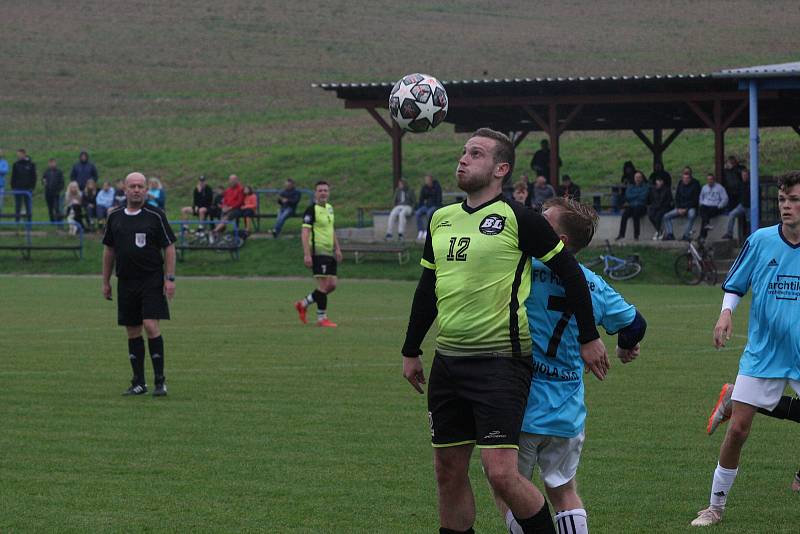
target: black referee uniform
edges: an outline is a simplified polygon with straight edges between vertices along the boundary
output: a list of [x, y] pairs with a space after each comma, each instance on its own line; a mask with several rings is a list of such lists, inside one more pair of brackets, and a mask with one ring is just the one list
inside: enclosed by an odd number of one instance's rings
[[[167, 299], [164, 293], [164, 261], [162, 250], [173, 244], [176, 239], [163, 211], [146, 204], [130, 214], [127, 209], [118, 209], [109, 214], [102, 243], [114, 251], [115, 271], [117, 278], [118, 324], [124, 326], [142, 326], [144, 319], [166, 320], [170, 318]], [[144, 339], [140, 336], [129, 340], [129, 356], [134, 375], [128, 394], [140, 394], [146, 392], [144, 372]], [[147, 340], [155, 375], [156, 391], [164, 391], [164, 361], [163, 340], [160, 336]]]

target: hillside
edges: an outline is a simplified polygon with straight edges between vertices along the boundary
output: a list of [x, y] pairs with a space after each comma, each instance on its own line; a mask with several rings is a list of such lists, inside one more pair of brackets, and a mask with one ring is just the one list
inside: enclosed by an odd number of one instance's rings
[[[0, 20], [5, 20], [0, 68], [2, 77], [0, 146], [9, 156], [17, 146], [25, 146], [40, 165], [53, 155], [67, 168], [81, 149], [89, 149], [104, 176], [116, 179], [132, 168], [163, 176], [179, 200], [193, 176], [203, 173], [219, 179], [234, 171], [255, 185], [276, 184], [289, 174], [304, 183], [323, 176], [334, 180], [347, 210], [388, 197], [389, 140], [365, 113], [344, 111], [332, 95], [311, 87], [311, 82], [391, 80], [408, 71], [423, 70], [446, 79], [523, 76], [705, 72], [726, 67], [793, 60], [792, 51], [800, 50], [800, 6], [793, 2], [566, 2], [533, 8], [529, 2], [361, 2], [210, 0], [160, 2], [80, 0], [37, 1], [20, 6], [0, 4]], [[569, 135], [563, 141], [565, 169], [585, 184], [618, 175], [623, 159], [647, 162], [647, 152], [631, 134]], [[462, 138], [446, 124], [440, 132], [408, 140], [404, 165], [409, 178], [431, 170], [448, 180]], [[691, 163], [703, 169], [710, 165], [711, 141], [706, 135], [685, 135], [667, 153], [668, 167]], [[794, 133], [765, 134], [766, 171], [799, 164], [788, 155], [799, 147]], [[730, 151], [742, 153], [747, 145], [743, 135], [733, 135], [728, 144]], [[523, 157], [534, 150], [536, 134], [523, 144]]]

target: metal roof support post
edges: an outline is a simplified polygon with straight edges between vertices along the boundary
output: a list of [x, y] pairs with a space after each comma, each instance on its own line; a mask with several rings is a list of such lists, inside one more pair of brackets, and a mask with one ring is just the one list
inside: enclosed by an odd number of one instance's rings
[[749, 140], [750, 162], [750, 186], [751, 200], [750, 215], [751, 233], [754, 233], [759, 228], [760, 208], [759, 185], [759, 145], [760, 141], [758, 129], [758, 82], [754, 79], [749, 79]]
[[555, 189], [558, 185], [559, 169], [559, 141], [560, 133], [557, 121], [557, 107], [555, 103], [548, 104], [548, 114], [550, 146], [550, 161], [549, 165], [550, 171], [550, 180], [551, 184]]
[[723, 179], [723, 169], [725, 156], [724, 153], [724, 139], [725, 129], [723, 125], [722, 108], [720, 100], [714, 100], [713, 113], [715, 148], [715, 165], [714, 169], [715, 177], [718, 183], [722, 183]]
[[655, 168], [656, 164], [661, 164], [663, 170], [663, 132], [662, 128], [654, 128], [653, 133], [653, 147], [654, 147], [652, 151], [653, 155], [653, 171]]

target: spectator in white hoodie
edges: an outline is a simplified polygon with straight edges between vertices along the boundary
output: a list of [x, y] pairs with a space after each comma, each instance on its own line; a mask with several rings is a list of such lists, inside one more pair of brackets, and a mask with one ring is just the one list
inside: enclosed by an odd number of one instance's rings
[[728, 203], [728, 196], [726, 190], [721, 184], [717, 183], [715, 176], [710, 173], [707, 176], [707, 184], [702, 187], [699, 198], [699, 213], [701, 217], [701, 230], [700, 237], [705, 238], [709, 229], [708, 225], [711, 219], [721, 214]]

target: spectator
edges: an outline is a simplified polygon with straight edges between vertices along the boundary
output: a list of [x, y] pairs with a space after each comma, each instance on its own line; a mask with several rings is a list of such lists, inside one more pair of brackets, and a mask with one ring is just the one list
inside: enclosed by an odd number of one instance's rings
[[391, 241], [396, 224], [398, 231], [398, 240], [402, 241], [404, 237], [407, 217], [411, 216], [415, 203], [415, 199], [413, 191], [409, 189], [406, 180], [400, 178], [397, 188], [394, 193], [393, 203], [393, 207], [389, 214], [386, 239]]
[[84, 191], [86, 184], [89, 179], [93, 179], [97, 184], [98, 178], [98, 173], [94, 164], [90, 161], [88, 152], [82, 151], [79, 156], [79, 161], [74, 164], [71, 171], [70, 176], [71, 181], [77, 182], [81, 191]]
[[[751, 197], [749, 179], [749, 170], [745, 168], [741, 168], [741, 180], [739, 190], [736, 196], [739, 200], [737, 205], [728, 213], [727, 231], [722, 237], [725, 239], [732, 239], [733, 235], [734, 225], [739, 218], [743, 218], [746, 222], [749, 218], [750, 208], [750, 201]], [[748, 226], [745, 224], [739, 227], [744, 230], [739, 237], [741, 242], [749, 233]]]
[[539, 175], [529, 192], [529, 202], [532, 207], [537, 210], [541, 210], [542, 204], [547, 200], [556, 196], [554, 188], [547, 182], [547, 178], [543, 175]]
[[126, 206], [127, 202], [125, 191], [124, 182], [123, 180], [119, 180], [116, 184], [115, 188], [114, 202], [113, 206], [114, 208]]
[[621, 207], [625, 202], [625, 190], [628, 185], [632, 185], [634, 182], [634, 176], [636, 172], [636, 169], [632, 161], [629, 160], [624, 162], [623, 167], [623, 172], [620, 180], [621, 186], [612, 186], [612, 208], [615, 213], [619, 213]]
[[661, 178], [664, 182], [665, 187], [671, 192], [671, 187], [672, 179], [670, 173], [664, 170], [663, 163], [659, 161], [656, 161], [653, 166], [653, 172], [650, 174], [649, 179], [650, 184], [653, 185], [658, 178]]
[[[549, 181], [550, 173], [550, 152], [549, 141], [546, 139], [542, 139], [540, 143], [540, 150], [535, 152], [531, 161], [531, 169], [539, 176], [544, 176], [548, 182]], [[559, 156], [558, 161], [558, 165], [560, 169], [562, 162]]]
[[692, 175], [692, 168], [687, 166], [682, 170], [681, 180], [676, 187], [675, 198], [675, 208], [665, 214], [663, 219], [664, 229], [663, 241], [674, 240], [672, 219], [680, 217], [689, 217], [686, 228], [681, 239], [688, 242], [691, 239], [692, 229], [696, 217], [700, 191], [700, 184]]
[[[76, 223], [83, 229], [86, 227], [83, 208], [82, 195], [77, 181], [72, 181], [68, 184], [64, 200], [65, 214], [67, 221]], [[77, 229], [74, 225], [70, 224], [69, 233], [73, 234], [77, 233]]]
[[673, 198], [671, 189], [667, 187], [666, 182], [663, 176], [656, 176], [654, 184], [650, 189], [647, 202], [648, 217], [655, 230], [652, 240], [658, 240], [663, 236], [661, 227], [664, 215], [673, 208]]
[[617, 240], [624, 239], [626, 232], [628, 218], [633, 218], [634, 234], [634, 239], [638, 241], [640, 233], [640, 218], [647, 213], [647, 201], [650, 187], [646, 182], [642, 172], [636, 171], [634, 175], [634, 183], [626, 187], [624, 208], [622, 214]]
[[2, 215], [3, 208], [6, 178], [9, 171], [9, 166], [7, 161], [4, 157], [3, 151], [0, 149], [0, 215]]
[[44, 194], [48, 210], [49, 220], [53, 222], [61, 221], [61, 196], [65, 186], [63, 172], [57, 167], [57, 163], [55, 159], [51, 158], [48, 162], [48, 169], [43, 173], [42, 180], [44, 190]]
[[113, 208], [115, 200], [116, 193], [108, 181], [103, 181], [101, 190], [97, 192], [96, 201], [96, 217], [99, 225], [104, 223], [107, 217], [109, 211]]
[[278, 238], [286, 220], [291, 216], [294, 215], [301, 198], [301, 193], [296, 188], [296, 184], [292, 178], [288, 178], [285, 182], [284, 189], [279, 193], [277, 201], [279, 205], [279, 211], [276, 220], [275, 226], [272, 231], [273, 238]]
[[739, 195], [741, 187], [743, 166], [739, 164], [738, 159], [733, 155], [729, 155], [724, 165], [721, 184], [724, 188], [728, 197], [728, 206], [735, 207], [739, 204]]
[[528, 200], [529, 196], [528, 189], [528, 185], [526, 181], [520, 181], [514, 186], [513, 195], [513, 200], [520, 203], [524, 205], [528, 205]]
[[559, 197], [576, 200], [575, 201], [580, 203], [581, 192], [579, 186], [574, 183], [569, 174], [562, 175], [562, 184], [558, 188], [557, 193]]
[[222, 186], [217, 186], [211, 206], [208, 211], [208, 220], [213, 221], [217, 221], [221, 219], [222, 215], [222, 207], [223, 205], [225, 188]]
[[258, 205], [258, 200], [257, 195], [251, 186], [247, 185], [243, 189], [244, 198], [241, 210], [241, 215], [245, 220], [245, 229], [248, 233], [250, 230], [250, 224], [251, 218], [255, 216]]
[[88, 229], [93, 228], [96, 217], [96, 205], [97, 187], [96, 182], [92, 179], [88, 179], [85, 185], [82, 198], [82, 203], [84, 210], [84, 218], [86, 222], [85, 228]]
[[32, 193], [35, 188], [37, 180], [37, 176], [35, 164], [27, 154], [26, 149], [19, 149], [17, 152], [17, 159], [12, 168], [11, 189], [20, 193], [14, 193], [15, 203], [15, 221], [19, 223], [21, 210], [24, 202], [26, 212], [26, 216], [29, 221], [32, 219]]
[[159, 178], [153, 177], [148, 180], [149, 187], [147, 193], [147, 204], [163, 211], [165, 210], [166, 197], [166, 193]]
[[707, 173], [707, 184], [702, 187], [699, 197], [699, 213], [701, 217], [701, 227], [700, 238], [704, 239], [708, 234], [710, 220], [722, 213], [728, 202], [728, 196], [724, 187], [716, 181], [716, 177], [711, 173]]
[[417, 240], [424, 240], [427, 236], [427, 223], [434, 211], [442, 206], [442, 191], [439, 182], [433, 179], [431, 175], [424, 176], [424, 183], [420, 192], [416, 214], [416, 222], [418, 231]]
[[212, 231], [213, 236], [212, 241], [216, 238], [219, 233], [224, 230], [227, 222], [231, 220], [237, 219], [242, 216], [242, 208], [244, 201], [244, 190], [237, 175], [229, 175], [229, 187], [225, 189], [222, 202], [221, 211], [221, 218], [220, 222]]
[[[201, 223], [205, 220], [210, 208], [213, 204], [213, 192], [210, 186], [207, 185], [205, 176], [200, 176], [196, 185], [193, 189], [193, 194], [192, 205], [181, 208], [182, 217], [186, 218], [190, 216], [196, 216]], [[202, 223], [197, 227], [199, 232], [202, 228]]]

